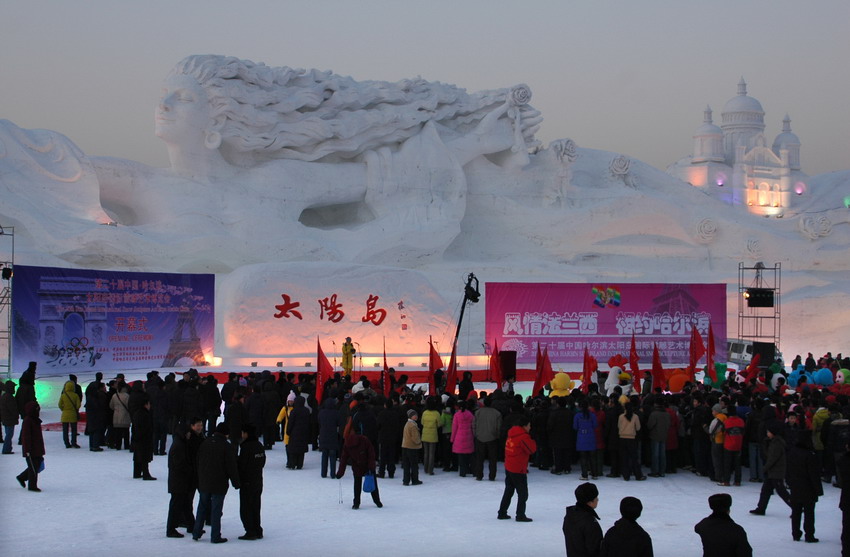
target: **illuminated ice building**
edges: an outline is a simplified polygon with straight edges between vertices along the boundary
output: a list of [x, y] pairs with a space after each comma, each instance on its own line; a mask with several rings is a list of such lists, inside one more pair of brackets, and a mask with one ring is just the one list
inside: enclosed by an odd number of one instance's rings
[[719, 127], [712, 122], [712, 109], [707, 106], [704, 112], [704, 121], [694, 134], [694, 146], [692, 155], [681, 159], [667, 168], [668, 173], [730, 204], [743, 206], [752, 213], [767, 216], [782, 217], [785, 210], [793, 205], [795, 197], [807, 194], [807, 176], [801, 171], [800, 156], [800, 140], [791, 130], [789, 115], [785, 116], [781, 132], [769, 148], [765, 136], [764, 111], [760, 102], [747, 94], [746, 82], [742, 78], [738, 85], [738, 94], [724, 104]]

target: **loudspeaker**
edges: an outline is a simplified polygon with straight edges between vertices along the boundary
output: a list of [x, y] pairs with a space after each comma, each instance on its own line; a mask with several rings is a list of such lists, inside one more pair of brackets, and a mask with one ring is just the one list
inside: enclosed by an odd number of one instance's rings
[[748, 307], [770, 308], [774, 307], [774, 290], [763, 288], [749, 288], [746, 290], [747, 298], [747, 303]]
[[759, 367], [769, 367], [774, 361], [776, 353], [776, 349], [775, 344], [763, 342], [753, 342], [753, 356], [760, 354]]
[[499, 351], [499, 358], [503, 380], [514, 379], [516, 378], [516, 365], [517, 351]]

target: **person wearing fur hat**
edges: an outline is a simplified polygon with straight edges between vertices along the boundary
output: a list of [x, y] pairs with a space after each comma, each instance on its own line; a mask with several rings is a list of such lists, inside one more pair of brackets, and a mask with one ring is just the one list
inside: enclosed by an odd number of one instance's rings
[[606, 532], [601, 545], [600, 557], [653, 557], [653, 550], [651, 536], [636, 522], [642, 512], [642, 502], [637, 498], [628, 496], [622, 499], [620, 505], [621, 518]]
[[[797, 438], [795, 443], [788, 452], [787, 465], [787, 476], [790, 494], [792, 533], [793, 541], [799, 541], [805, 530], [805, 542], [810, 543], [815, 543], [819, 541], [815, 536], [815, 505], [819, 496], [823, 496], [823, 491], [817, 458], [813, 448], [811, 438], [807, 435], [802, 435]], [[804, 518], [803, 530], [800, 529], [801, 518]]]
[[731, 495], [724, 493], [711, 495], [708, 499], [709, 506], [713, 513], [695, 525], [694, 530], [701, 538], [704, 557], [752, 557], [752, 549], [747, 538], [746, 530], [735, 522], [731, 517], [730, 512], [732, 501]]
[[596, 557], [600, 555], [600, 549], [603, 538], [603, 533], [599, 523], [599, 518], [595, 510], [598, 504], [598, 490], [595, 484], [586, 482], [577, 486], [575, 490], [576, 504], [566, 508], [562, 529], [565, 539], [567, 557]]
[[785, 503], [791, 506], [790, 497], [783, 483], [786, 475], [786, 444], [782, 434], [782, 424], [777, 422], [773, 422], [768, 425], [767, 434], [768, 442], [765, 461], [763, 468], [764, 478], [757, 507], [749, 512], [755, 515], [764, 515], [770, 498], [775, 490]]

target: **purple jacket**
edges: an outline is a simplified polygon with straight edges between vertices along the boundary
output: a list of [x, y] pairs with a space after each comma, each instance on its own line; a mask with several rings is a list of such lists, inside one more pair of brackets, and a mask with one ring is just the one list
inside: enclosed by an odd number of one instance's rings
[[453, 453], [462, 454], [469, 454], [474, 453], [473, 420], [474, 416], [469, 410], [462, 410], [454, 415], [452, 426], [451, 440]]
[[595, 430], [597, 423], [596, 417], [593, 412], [589, 412], [589, 416], [585, 417], [582, 411], [577, 411], [573, 420], [573, 427], [576, 431], [576, 451], [591, 451], [596, 450], [596, 439]]

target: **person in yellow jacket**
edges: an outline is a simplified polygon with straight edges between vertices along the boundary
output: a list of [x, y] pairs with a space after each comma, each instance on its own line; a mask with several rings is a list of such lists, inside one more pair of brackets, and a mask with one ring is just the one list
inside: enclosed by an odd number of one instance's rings
[[276, 419], [276, 423], [281, 426], [283, 433], [283, 441], [284, 445], [289, 445], [289, 434], [287, 426], [287, 420], [294, 406], [296, 396], [293, 390], [287, 397], [286, 405], [282, 407]]
[[[79, 411], [81, 407], [81, 400], [75, 389], [75, 383], [72, 381], [66, 381], [58, 402], [58, 408], [62, 411], [61, 415], [61, 419], [63, 434], [63, 438], [66, 448], [81, 448], [77, 443], [77, 425], [79, 418]], [[69, 437], [69, 429], [70, 431], [70, 440]]]
[[423, 483], [419, 480], [418, 471], [419, 452], [422, 447], [421, 437], [419, 427], [417, 423], [418, 417], [416, 410], [410, 409], [407, 413], [408, 419], [403, 430], [402, 447], [403, 485], [419, 485]]
[[426, 410], [423, 412], [421, 422], [422, 427], [421, 438], [424, 448], [423, 463], [424, 461], [424, 470], [427, 475], [434, 475], [434, 469], [436, 454], [436, 449], [439, 442], [439, 431], [441, 419], [438, 400], [436, 396], [429, 396], [426, 401]]
[[342, 346], [342, 365], [345, 377], [350, 378], [352, 373], [354, 362], [354, 358], [356, 351], [352, 342], [351, 337], [346, 337], [345, 341]]

